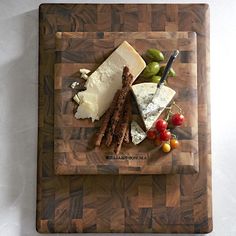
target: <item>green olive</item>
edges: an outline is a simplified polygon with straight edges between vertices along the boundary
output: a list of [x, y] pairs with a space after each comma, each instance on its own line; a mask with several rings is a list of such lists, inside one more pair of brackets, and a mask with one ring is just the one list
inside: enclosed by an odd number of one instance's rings
[[162, 52], [156, 49], [148, 49], [146, 53], [146, 54], [151, 60], [156, 61], [162, 61], [164, 60], [164, 56]]
[[[171, 67], [168, 73], [168, 77], [175, 77], [176, 75], [176, 73], [172, 67]], [[158, 76], [162, 76], [165, 68], [165, 66], [161, 66], [159, 72], [158, 71]]]
[[158, 62], [153, 62], [149, 63], [146, 67], [143, 72], [143, 76], [147, 78], [157, 74], [159, 72], [160, 66]]
[[161, 66], [159, 71], [158, 74], [160, 76], [162, 76], [165, 68], [165, 66]]
[[161, 79], [161, 76], [157, 76], [155, 75], [151, 77], [151, 81], [154, 83], [160, 84], [159, 83]]
[[177, 76], [176, 75], [176, 73], [172, 67], [171, 67], [168, 73], [168, 76], [173, 77]]

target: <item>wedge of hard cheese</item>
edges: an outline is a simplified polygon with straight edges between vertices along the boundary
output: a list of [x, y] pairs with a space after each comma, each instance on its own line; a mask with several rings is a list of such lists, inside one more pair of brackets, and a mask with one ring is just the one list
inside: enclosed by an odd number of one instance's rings
[[[141, 72], [142, 72], [146, 65], [145, 61], [142, 58], [128, 42], [124, 41], [98, 68], [98, 69], [89, 76], [85, 85], [87, 89], [77, 94], [80, 100], [80, 103], [77, 111], [75, 117], [79, 119], [82, 118], [92, 118], [92, 121], [97, 120], [102, 116], [109, 107], [113, 99], [115, 92], [122, 87], [122, 74], [124, 66], [128, 67], [135, 80]], [[89, 96], [93, 93], [94, 97]]]
[[157, 88], [157, 84], [155, 83], [141, 83], [132, 86], [132, 90], [136, 99], [138, 106], [140, 112], [145, 125], [147, 130], [148, 130], [152, 127], [154, 123], [161, 114], [163, 111], [173, 98], [175, 94], [174, 90], [166, 86], [162, 86], [158, 97], [155, 101], [155, 112], [152, 113], [147, 116], [145, 114], [145, 110], [148, 105], [152, 100]]

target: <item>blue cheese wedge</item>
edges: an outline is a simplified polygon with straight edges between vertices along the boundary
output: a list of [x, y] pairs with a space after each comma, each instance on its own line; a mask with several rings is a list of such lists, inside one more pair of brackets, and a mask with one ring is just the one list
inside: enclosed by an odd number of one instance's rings
[[132, 142], [136, 145], [142, 142], [147, 136], [145, 132], [143, 130], [138, 124], [136, 121], [132, 121], [131, 124], [131, 134]]
[[155, 98], [154, 110], [155, 111], [146, 116], [146, 110], [148, 105], [151, 103], [157, 88], [157, 84], [155, 83], [141, 83], [132, 86], [132, 90], [137, 102], [139, 110], [147, 130], [148, 130], [152, 127], [154, 123], [164, 110], [169, 103], [170, 103], [173, 98], [175, 94], [174, 90], [168, 87], [163, 85], [160, 90], [158, 97]]
[[[105, 112], [109, 107], [117, 90], [122, 87], [122, 75], [124, 66], [127, 66], [129, 69], [135, 80], [143, 70], [145, 68], [146, 64], [142, 58], [128, 42], [124, 41], [103, 63], [99, 66], [97, 70], [90, 75], [87, 79], [85, 86], [87, 89], [77, 94], [79, 98], [81, 93], [83, 93], [83, 99], [80, 99], [80, 103], [78, 110], [76, 114], [76, 118], [92, 118], [93, 121], [99, 119]], [[96, 95], [92, 103], [86, 99], [86, 93]], [[80, 108], [81, 105], [83, 109]]]

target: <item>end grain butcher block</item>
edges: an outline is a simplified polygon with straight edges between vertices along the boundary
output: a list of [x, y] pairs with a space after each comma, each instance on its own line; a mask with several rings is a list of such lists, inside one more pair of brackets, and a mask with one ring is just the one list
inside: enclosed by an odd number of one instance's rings
[[[39, 10], [39, 113], [37, 179], [37, 231], [43, 233], [79, 233], [83, 232], [92, 233], [106, 232], [135, 233], [147, 232], [152, 233], [209, 233], [212, 229], [211, 162], [211, 152], [209, 72], [209, 7], [204, 4], [42, 4]], [[197, 33], [198, 109], [198, 128], [199, 172], [195, 174], [157, 175], [103, 175], [69, 176], [55, 175], [54, 168], [54, 152], [53, 148], [54, 136], [54, 86], [55, 42], [55, 34], [59, 31], [106, 31], [111, 32], [124, 31], [128, 32], [141, 31], [192, 31]]]
[[[198, 171], [198, 134], [197, 93], [197, 79], [196, 34], [193, 32], [136, 32], [131, 33], [119, 32], [101, 32], [95, 33], [87, 32], [83, 33], [75, 32], [58, 33], [56, 35], [56, 53], [54, 97], [54, 164], [56, 174], [64, 175], [79, 174], [157, 174], [180, 173], [194, 173]], [[167, 59], [171, 52], [176, 49], [180, 50], [180, 55], [174, 65], [177, 76], [169, 79], [169, 86], [176, 91], [175, 101], [182, 107], [186, 120], [185, 127], [176, 129], [176, 133], [180, 142], [180, 148], [165, 154], [155, 146], [153, 142], [147, 139], [138, 145], [130, 144], [123, 144], [119, 155], [115, 155], [112, 147], [107, 148], [105, 145], [95, 148], [93, 144], [93, 139], [100, 126], [101, 121], [92, 122], [91, 119], [84, 119], [76, 120], [74, 116], [75, 110], [77, 106], [72, 99], [76, 90], [72, 90], [70, 86], [73, 81], [84, 82], [80, 77], [79, 69], [86, 68], [93, 71], [111, 54], [113, 50], [121, 44], [126, 39], [142, 56], [148, 48], [156, 48], [162, 51]], [[132, 106], [133, 119], [139, 120], [140, 116], [134, 100]], [[135, 83], [150, 81], [138, 77]]]

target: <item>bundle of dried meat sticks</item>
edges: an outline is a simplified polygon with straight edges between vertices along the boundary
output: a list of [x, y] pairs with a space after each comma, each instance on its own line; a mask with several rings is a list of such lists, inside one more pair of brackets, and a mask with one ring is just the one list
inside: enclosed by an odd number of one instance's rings
[[130, 139], [130, 130], [129, 125], [132, 113], [131, 110], [131, 86], [133, 82], [133, 76], [130, 72], [128, 67], [125, 66], [123, 70], [122, 79], [122, 88], [117, 91], [109, 108], [104, 115], [101, 126], [96, 136], [95, 145], [100, 146], [103, 140], [105, 141], [105, 145], [109, 147], [114, 141], [115, 145], [114, 150], [115, 154], [119, 154], [123, 142], [129, 143]]

